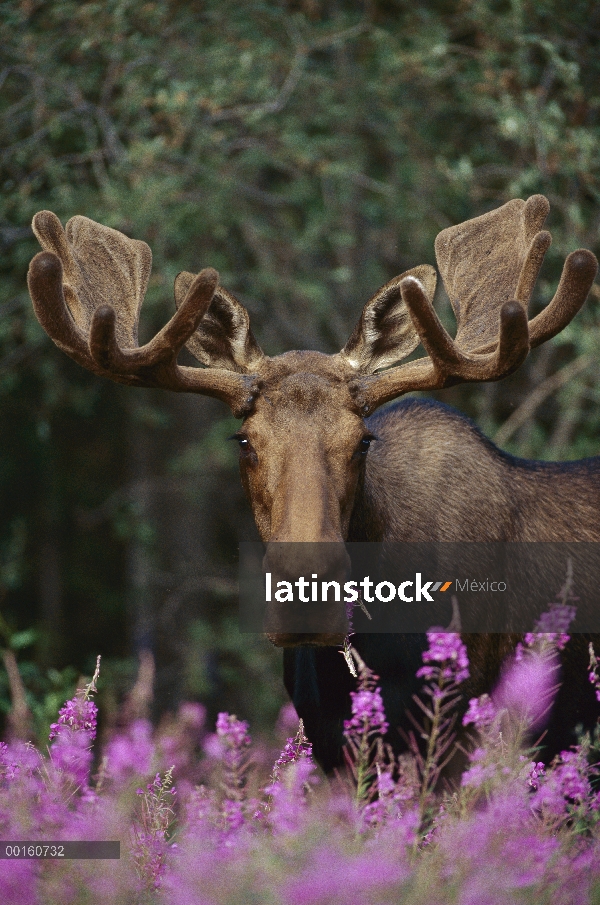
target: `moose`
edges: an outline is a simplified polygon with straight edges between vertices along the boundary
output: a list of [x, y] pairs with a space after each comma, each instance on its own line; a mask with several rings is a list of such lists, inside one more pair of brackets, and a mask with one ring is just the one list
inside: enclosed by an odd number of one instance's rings
[[[585, 249], [568, 254], [554, 299], [530, 321], [527, 308], [551, 237], [543, 228], [550, 207], [545, 197], [535, 194], [526, 201], [515, 199], [490, 212], [443, 230], [435, 241], [436, 260], [458, 324], [454, 339], [443, 327], [432, 305], [437, 280], [434, 267], [419, 265], [387, 282], [366, 304], [349, 340], [337, 355], [295, 350], [272, 358], [263, 354], [251, 331], [247, 310], [221, 285], [214, 269], [178, 274], [174, 288], [176, 314], [148, 344], [138, 346], [138, 320], [151, 269], [150, 247], [80, 215], [63, 226], [49, 210], [35, 214], [32, 228], [43, 249], [31, 262], [27, 281], [37, 318], [54, 342], [74, 360], [97, 375], [125, 384], [205, 394], [223, 400], [243, 423], [235, 436], [239, 445], [241, 478], [272, 568], [281, 543], [326, 542], [342, 552], [345, 541], [600, 541], [600, 457], [565, 464], [519, 460], [499, 450], [464, 416], [434, 401], [402, 400], [374, 415], [377, 408], [411, 391], [440, 389], [464, 382], [497, 381], [516, 370], [530, 351], [558, 334], [580, 310], [598, 270], [595, 256]], [[342, 763], [343, 721], [349, 714], [354, 681], [338, 649], [345, 638], [341, 632], [301, 633], [275, 631], [267, 637], [284, 652], [284, 683], [305, 725], [316, 758], [327, 772]], [[390, 726], [401, 725], [411, 701], [425, 638], [415, 634], [356, 634], [352, 643], [379, 677]], [[563, 658], [563, 678], [544, 741], [546, 759], [573, 742], [575, 725], [593, 726], [597, 705], [586, 675], [587, 636], [573, 637]], [[471, 666], [468, 694], [477, 695], [492, 689], [504, 658], [517, 644], [517, 634], [465, 635]], [[179, 366], [177, 356], [184, 345], [205, 368]], [[330, 575], [342, 574], [347, 566], [342, 553], [326, 564]], [[397, 751], [404, 743], [394, 728], [387, 739]], [[422, 343], [425, 356], [404, 361]]]

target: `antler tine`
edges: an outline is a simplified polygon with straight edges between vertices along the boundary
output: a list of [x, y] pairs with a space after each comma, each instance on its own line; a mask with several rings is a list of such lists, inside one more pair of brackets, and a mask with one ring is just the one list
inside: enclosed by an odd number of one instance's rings
[[[63, 269], [61, 261], [54, 253], [45, 251], [37, 254], [30, 263], [27, 278], [28, 286], [36, 315], [42, 327], [59, 347], [77, 362], [95, 373], [99, 373], [99, 369], [91, 357], [85, 333], [76, 324], [66, 303], [63, 282]], [[131, 379], [126, 379], [122, 382], [131, 383]]]
[[438, 389], [462, 382], [499, 380], [513, 371], [522, 363], [530, 350], [559, 333], [573, 318], [585, 300], [595, 277], [598, 266], [595, 256], [587, 250], [574, 251], [567, 258], [556, 294], [547, 308], [528, 323], [527, 308], [546, 252], [551, 242], [550, 233], [540, 230], [550, 206], [544, 196], [536, 195], [525, 202], [518, 200], [507, 203], [502, 208], [442, 232], [436, 241], [436, 255], [458, 323], [457, 335], [453, 340], [443, 327], [419, 281], [408, 276], [400, 284], [403, 300], [429, 357], [395, 367], [386, 372], [357, 380], [357, 395], [364, 414], [391, 399], [415, 389]]
[[466, 354], [449, 335], [439, 320], [429, 299], [416, 279], [408, 278], [401, 283], [402, 296], [418, 333], [439, 378], [440, 387], [463, 381], [487, 381], [500, 379], [518, 367], [529, 352], [528, 328], [526, 314], [518, 301], [507, 301], [500, 310], [499, 337], [494, 351], [484, 354]]
[[208, 310], [218, 284], [218, 273], [211, 268], [205, 269], [191, 281], [182, 304], [170, 320], [150, 342], [141, 347], [137, 347], [137, 321], [150, 272], [151, 254], [148, 246], [83, 217], [76, 217], [68, 222], [66, 234], [57, 217], [50, 212], [42, 212], [34, 217], [34, 231], [45, 250], [34, 257], [29, 267], [28, 281], [34, 308], [42, 326], [59, 347], [80, 364], [99, 375], [120, 383], [200, 393], [222, 399], [240, 416], [249, 410], [259, 389], [255, 377], [218, 368], [200, 368], [180, 367], [176, 361], [178, 353], [195, 331]]
[[585, 249], [580, 249], [569, 254], [565, 262], [558, 288], [551, 302], [529, 324], [531, 349], [536, 347], [559, 333], [573, 318], [585, 302], [598, 271], [598, 261], [593, 253]]
[[144, 346], [133, 349], [121, 348], [116, 335], [117, 314], [111, 306], [103, 305], [96, 309], [91, 321], [89, 344], [92, 358], [103, 370], [123, 374], [138, 374], [141, 370], [146, 371], [160, 367], [164, 373], [166, 367], [174, 363], [179, 352], [195, 330], [208, 309], [217, 286], [219, 277], [215, 269], [207, 268], [196, 276], [187, 293], [183, 303], [170, 320], [152, 340]]
[[528, 325], [526, 315], [519, 303], [515, 301], [506, 302], [500, 310], [499, 337], [495, 351], [478, 355], [467, 355], [460, 350], [440, 322], [425, 292], [416, 279], [408, 278], [401, 283], [402, 297], [411, 315], [414, 325], [429, 356], [401, 365], [386, 372], [356, 380], [353, 385], [362, 414], [368, 414], [378, 406], [398, 396], [416, 389], [423, 390], [441, 389], [462, 382], [496, 381], [511, 373], [523, 362], [529, 351]]
[[[566, 259], [557, 291], [549, 304], [529, 322], [529, 330], [530, 348], [535, 348], [560, 333], [576, 315], [585, 301], [598, 271], [598, 261], [593, 253], [585, 249], [580, 249], [569, 254]], [[494, 348], [494, 343], [477, 350], [480, 353], [487, 352]]]
[[89, 343], [92, 357], [105, 374], [134, 375], [146, 385], [178, 391], [200, 393], [218, 398], [230, 405], [239, 418], [249, 411], [259, 390], [257, 379], [220, 368], [179, 367], [176, 360], [178, 354], [197, 328], [208, 309], [218, 284], [219, 275], [213, 268], [206, 268], [195, 277], [180, 307], [170, 320], [152, 340], [144, 346], [134, 349], [121, 349], [116, 334], [117, 318], [115, 309], [105, 305], [96, 310], [92, 320]]

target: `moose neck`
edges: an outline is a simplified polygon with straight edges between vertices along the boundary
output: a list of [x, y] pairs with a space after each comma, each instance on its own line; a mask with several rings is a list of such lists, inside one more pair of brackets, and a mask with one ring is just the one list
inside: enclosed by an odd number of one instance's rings
[[413, 542], [438, 541], [583, 541], [596, 539], [600, 528], [600, 457], [574, 462], [561, 463], [530, 461], [513, 457], [496, 448], [470, 420], [444, 405], [427, 400], [404, 400], [368, 419], [367, 426], [379, 438], [369, 455], [364, 476], [358, 487], [348, 535], [348, 540]]

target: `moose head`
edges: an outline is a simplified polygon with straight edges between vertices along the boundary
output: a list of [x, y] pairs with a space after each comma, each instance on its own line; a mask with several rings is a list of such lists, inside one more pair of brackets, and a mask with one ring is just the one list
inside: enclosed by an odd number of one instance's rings
[[[137, 325], [151, 269], [150, 247], [79, 215], [63, 226], [54, 214], [45, 210], [34, 216], [33, 229], [44, 250], [32, 259], [27, 280], [37, 317], [54, 342], [73, 359], [96, 374], [121, 383], [209, 395], [223, 400], [243, 422], [238, 434], [241, 476], [261, 537], [267, 544], [266, 562], [275, 570], [279, 542], [330, 542], [332, 551], [322, 571], [332, 578], [346, 571], [345, 547], [357, 489], [370, 445], [378, 440], [364, 420], [381, 405], [412, 390], [434, 390], [463, 382], [499, 380], [514, 371], [532, 349], [559, 333], [583, 305], [598, 268], [594, 254], [582, 249], [568, 255], [555, 296], [542, 312], [529, 321], [527, 309], [551, 236], [542, 228], [550, 207], [544, 197], [536, 194], [525, 201], [513, 200], [493, 211], [440, 232], [435, 243], [437, 263], [458, 324], [454, 340], [439, 321], [432, 304], [437, 274], [432, 266], [420, 265], [390, 280], [367, 303], [344, 349], [331, 356], [312, 351], [293, 351], [272, 358], [263, 354], [251, 331], [247, 311], [233, 295], [218, 285], [218, 273], [209, 267], [198, 274], [180, 273], [174, 283], [176, 314], [146, 346], [138, 346]], [[303, 643], [330, 645], [342, 643], [343, 632], [301, 637], [280, 632], [269, 636], [279, 647]], [[184, 345], [205, 368], [181, 367], [176, 358]], [[421, 342], [427, 355], [402, 364]]]

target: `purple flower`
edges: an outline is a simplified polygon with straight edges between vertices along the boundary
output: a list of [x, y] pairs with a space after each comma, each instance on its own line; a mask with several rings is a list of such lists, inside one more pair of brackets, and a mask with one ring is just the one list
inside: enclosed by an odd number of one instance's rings
[[299, 719], [295, 708], [292, 702], [288, 702], [281, 707], [277, 721], [277, 732], [286, 735], [297, 728]]
[[50, 752], [53, 765], [60, 770], [62, 774], [83, 789], [87, 788], [89, 773], [93, 757], [91, 747], [94, 736], [93, 731], [79, 729], [73, 730], [67, 727], [61, 727], [59, 734], [55, 734], [55, 739]]
[[212, 758], [219, 759], [223, 756], [223, 740], [215, 733], [209, 733], [205, 738], [203, 744], [203, 750], [205, 754]]
[[298, 732], [294, 738], [289, 738], [274, 765], [271, 784], [264, 789], [265, 794], [269, 796], [269, 800], [254, 815], [255, 819], [262, 819], [269, 815], [269, 821], [274, 829], [292, 832], [299, 827], [300, 811], [304, 806], [304, 792], [307, 783], [313, 781], [314, 763], [312, 759], [312, 746], [304, 734], [303, 723], [300, 719]]
[[306, 790], [309, 785], [317, 781], [314, 775], [315, 767], [311, 757], [303, 757], [288, 765], [278, 778], [264, 789], [265, 794], [269, 796], [268, 800], [263, 806], [263, 810], [256, 813], [255, 818], [260, 814], [260, 819], [266, 819], [267, 825], [271, 827], [274, 833], [295, 833], [299, 831], [303, 821], [307, 814]]
[[206, 717], [206, 708], [201, 704], [197, 702], [183, 702], [179, 708], [179, 716], [182, 723], [186, 726], [198, 733], [203, 729]]
[[121, 783], [134, 776], [144, 776], [148, 774], [151, 768], [155, 752], [155, 747], [152, 740], [152, 727], [149, 721], [143, 719], [139, 719], [130, 724], [124, 733], [116, 735], [111, 739], [106, 747], [107, 770], [109, 774], [117, 783]]
[[[1, 743], [0, 758], [0, 780], [4, 779], [8, 782], [11, 781], [38, 778], [39, 769], [43, 762], [40, 752], [30, 743], [25, 743], [17, 740], [9, 744]], [[33, 788], [37, 783], [33, 781]]]
[[561, 752], [558, 760], [547, 773], [536, 792], [533, 801], [535, 806], [554, 816], [563, 816], [570, 804], [580, 804], [586, 801], [591, 801], [594, 810], [597, 802], [592, 797], [589, 775], [590, 771], [585, 752], [580, 745], [573, 750]]
[[283, 901], [297, 905], [321, 905], [325, 903], [392, 901], [400, 900], [396, 885], [406, 878], [408, 870], [393, 847], [383, 848], [377, 852], [365, 850], [353, 855], [340, 852], [331, 847], [317, 850], [313, 855], [303, 874], [286, 882], [284, 889]]
[[222, 781], [223, 797], [220, 819], [223, 830], [222, 843], [229, 846], [235, 843], [244, 824], [247, 807], [245, 788], [246, 783], [245, 774], [248, 765], [246, 750], [251, 743], [247, 722], [225, 712], [220, 712], [217, 717], [216, 734], [208, 737], [205, 742], [205, 751], [219, 758], [223, 768]]
[[38, 890], [38, 865], [35, 860], [12, 859], [0, 859], [0, 901], [14, 905], [39, 905], [40, 901]]
[[486, 729], [491, 725], [496, 716], [496, 709], [491, 699], [488, 694], [484, 694], [477, 698], [471, 698], [469, 701], [469, 708], [462, 721], [464, 726], [472, 724], [478, 729]]
[[441, 677], [442, 681], [460, 683], [469, 677], [469, 664], [466, 648], [462, 641], [459, 633], [439, 631], [428, 631], [427, 635], [429, 647], [422, 655], [423, 662], [430, 665], [425, 665], [416, 672], [417, 677], [436, 680]]
[[167, 851], [166, 834], [174, 814], [172, 804], [176, 791], [172, 786], [172, 769], [168, 769], [163, 779], [158, 772], [153, 781], [147, 785], [146, 791], [141, 793], [141, 820], [132, 827], [134, 842], [133, 851], [134, 859], [140, 880], [140, 887], [148, 890], [160, 888], [166, 867], [166, 855]]
[[292, 763], [295, 763], [302, 758], [312, 759], [312, 744], [304, 737], [299, 740], [297, 736], [288, 738], [274, 766], [273, 773], [274, 779], [278, 778], [282, 767]]
[[538, 728], [546, 722], [558, 687], [560, 665], [557, 654], [546, 654], [529, 651], [518, 661], [512, 660], [504, 672], [492, 696], [493, 702], [497, 709], [505, 708], [513, 718], [524, 720], [528, 726], [534, 729]]
[[401, 812], [399, 802], [403, 800], [402, 792], [397, 792], [396, 784], [389, 769], [382, 769], [378, 768], [374, 787], [377, 797], [363, 808], [361, 816], [364, 828], [377, 828], [383, 826], [392, 815], [400, 818]]
[[89, 700], [82, 696], [77, 695], [72, 699], [66, 702], [59, 712], [58, 722], [51, 724], [49, 740], [54, 741], [64, 730], [63, 726], [74, 732], [83, 731], [88, 732], [90, 741], [94, 740], [96, 736], [98, 708], [93, 700]]
[[234, 834], [241, 829], [244, 824], [245, 818], [244, 809], [244, 802], [240, 800], [228, 799], [224, 799], [222, 806], [222, 815], [226, 826], [225, 837], [230, 838], [230, 834]]
[[230, 748], [240, 749], [251, 744], [251, 739], [248, 730], [248, 723], [238, 719], [235, 715], [231, 715], [226, 712], [219, 712], [216, 725], [216, 733]]
[[491, 780], [496, 776], [497, 766], [496, 762], [486, 762], [487, 752], [484, 748], [477, 748], [471, 752], [469, 759], [470, 761], [470, 767], [462, 774], [461, 785], [465, 787], [479, 788], [485, 783]]
[[528, 778], [528, 783], [536, 792], [538, 789], [540, 784], [539, 779], [546, 776], [545, 767], [544, 762], [531, 762]]
[[[542, 899], [540, 888], [536, 884], [542, 884], [546, 872], [553, 864], [560, 842], [542, 833], [542, 825], [531, 813], [528, 796], [519, 793], [518, 788], [507, 785], [488, 799], [485, 807], [478, 807], [471, 817], [467, 815], [446, 825], [438, 840], [438, 850], [446, 860], [452, 887], [457, 890], [456, 901], [464, 905], [505, 905], [519, 901]], [[445, 901], [449, 896], [442, 893], [435, 900]]]
[[387, 732], [389, 725], [386, 721], [380, 687], [370, 691], [365, 689], [350, 693], [352, 704], [352, 719], [344, 721], [344, 733], [347, 737], [365, 732], [383, 735]]
[[542, 614], [536, 624], [534, 632], [526, 633], [524, 637], [524, 642], [529, 648], [537, 641], [553, 643], [558, 650], [563, 650], [571, 637], [566, 631], [576, 616], [576, 607], [559, 603], [551, 603], [548, 611]]
[[58, 722], [51, 724], [49, 738], [52, 743], [50, 751], [52, 763], [57, 770], [84, 792], [88, 789], [89, 773], [93, 757], [91, 747], [96, 736], [98, 709], [94, 701], [89, 699], [88, 694], [95, 689], [95, 681], [99, 668], [99, 664], [92, 684], [82, 691], [78, 692], [74, 698], [67, 701], [59, 711]]

